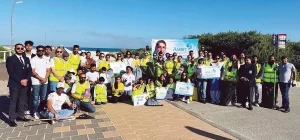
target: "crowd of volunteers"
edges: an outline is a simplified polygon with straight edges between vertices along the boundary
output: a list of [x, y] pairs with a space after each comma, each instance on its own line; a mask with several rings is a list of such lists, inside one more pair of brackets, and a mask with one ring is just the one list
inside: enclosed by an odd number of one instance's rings
[[[103, 105], [109, 102], [114, 103], [123, 102], [132, 103], [133, 97], [147, 92], [150, 98], [155, 99], [156, 93], [156, 87], [167, 87], [175, 91], [176, 87], [176, 82], [184, 82], [193, 84], [195, 88], [193, 97], [174, 94], [173, 101], [179, 101], [180, 100], [189, 104], [191, 100], [225, 106], [230, 105], [235, 106], [238, 102], [240, 107], [247, 108], [252, 111], [253, 106], [262, 106], [268, 108], [281, 109], [285, 112], [290, 112], [289, 101], [289, 87], [295, 83], [296, 75], [296, 70], [293, 64], [288, 63], [288, 57], [282, 57], [280, 63], [277, 63], [274, 56], [269, 56], [267, 63], [259, 63], [259, 56], [254, 55], [250, 57], [241, 52], [239, 58], [235, 55], [228, 56], [222, 52], [219, 54], [212, 54], [203, 47], [197, 52], [189, 51], [189, 55], [185, 58], [175, 53], [167, 53], [164, 55], [160, 52], [152, 54], [150, 49], [147, 45], [141, 59], [139, 54], [132, 54], [129, 50], [125, 54], [119, 53], [116, 56], [106, 55], [97, 49], [95, 56], [91, 56], [91, 52], [81, 51], [78, 45], [73, 45], [73, 52], [69, 53], [62, 47], [54, 48], [55, 56], [49, 56], [53, 48], [50, 46], [44, 46], [40, 45], [36, 47], [36, 54], [32, 53], [33, 41], [27, 41], [23, 44], [15, 44], [15, 55], [9, 57], [6, 62], [7, 71], [9, 75], [8, 85], [10, 93], [9, 117], [11, 126], [17, 126], [16, 121], [30, 121], [27, 116], [31, 114], [34, 119], [45, 118], [54, 118], [57, 120], [73, 115], [78, 109], [90, 112], [95, 112], [95, 105]], [[209, 79], [202, 78], [202, 70], [212, 65], [220, 71], [220, 77]], [[111, 63], [126, 63], [126, 70], [116, 73], [110, 67]], [[278, 88], [280, 89], [283, 101], [281, 107], [277, 107]], [[198, 53], [198, 58], [194, 58], [194, 53]], [[164, 45], [164, 41], [155, 45]], [[51, 123], [56, 122], [52, 119]]]

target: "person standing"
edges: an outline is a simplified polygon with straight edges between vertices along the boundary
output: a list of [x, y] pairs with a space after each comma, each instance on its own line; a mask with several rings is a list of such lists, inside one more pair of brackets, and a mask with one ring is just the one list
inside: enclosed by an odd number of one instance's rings
[[132, 58], [131, 53], [132, 52], [128, 51], [126, 53], [126, 58], [124, 60], [126, 64], [126, 66], [134, 67], [133, 63], [134, 59]]
[[242, 84], [240, 85], [242, 90], [243, 90], [243, 96], [242, 94], [243, 99], [240, 107], [246, 108], [246, 103], [248, 100], [249, 106], [248, 110], [253, 110], [252, 103], [254, 88], [256, 84], [256, 69], [255, 65], [251, 64], [251, 59], [250, 57], [246, 57], [245, 60], [246, 61], [244, 65], [241, 65], [241, 66], [238, 71], [238, 75]]
[[93, 56], [92, 59], [94, 60], [94, 64], [96, 64], [97, 69], [99, 66], [100, 50], [98, 48], [96, 51], [96, 56]]
[[49, 77], [50, 85], [50, 93], [55, 92], [57, 88], [57, 83], [60, 82], [64, 82], [64, 77], [67, 71], [65, 67], [66, 65], [65, 60], [62, 59], [62, 55], [63, 51], [62, 48], [57, 48], [55, 52], [56, 56], [51, 59], [50, 60], [50, 64], [51, 72]]
[[[91, 66], [93, 63], [94, 65], [94, 61], [91, 57], [91, 52], [87, 52], [86, 59], [86, 67], [85, 67], [89, 72], [91, 68]], [[96, 67], [96, 64], [95, 65]]]
[[275, 57], [271, 55], [270, 57], [269, 55], [268, 61], [269, 62], [264, 65], [263, 79], [262, 92], [262, 99], [261, 106], [268, 108], [271, 108], [276, 109], [279, 107], [275, 104], [277, 103], [278, 89], [278, 65], [279, 64], [275, 63]]
[[129, 101], [127, 100], [131, 99], [132, 93], [132, 88], [135, 82], [135, 77], [132, 73], [133, 68], [132, 68], [129, 66], [127, 66], [126, 69], [126, 73], [122, 75], [122, 78], [121, 78], [124, 84], [124, 92], [123, 94], [124, 98], [123, 96], [124, 101]]
[[195, 74], [197, 77], [197, 87], [198, 101], [199, 101], [205, 104], [206, 102], [206, 91], [207, 83], [207, 79], [202, 78], [202, 69], [203, 69], [207, 66], [204, 63], [204, 58], [202, 57], [201, 56], [198, 60], [198, 62], [194, 69]]
[[231, 66], [228, 67], [222, 75], [222, 79], [221, 90], [222, 88], [221, 100], [220, 104], [224, 106], [227, 106], [231, 101], [231, 105], [235, 106], [236, 104], [236, 87], [238, 79], [238, 74], [237, 76], [238, 70], [238, 62], [237, 60], [233, 60], [231, 63]]
[[93, 91], [94, 93], [94, 87], [97, 83], [98, 79], [100, 78], [99, 75], [99, 74], [96, 70], [96, 64], [91, 64], [90, 69], [90, 71], [86, 73], [86, 78], [88, 82], [89, 80], [89, 83], [91, 91], [92, 97], [93, 98], [92, 101], [94, 101], [95, 96], [92, 95], [94, 95]]
[[65, 71], [68, 71], [72, 69], [72, 65], [70, 64], [69, 57], [69, 53], [68, 53], [65, 51], [64, 50], [62, 57], [63, 55], [63, 59], [65, 63]]
[[9, 101], [9, 120], [8, 124], [12, 127], [17, 127], [16, 118], [17, 120], [26, 121], [30, 121], [29, 119], [25, 118], [25, 114], [24, 113], [26, 108], [27, 100], [25, 100], [27, 97], [26, 93], [28, 90], [28, 83], [30, 80], [32, 74], [32, 70], [29, 58], [28, 58], [23, 55], [22, 54], [24, 49], [22, 44], [16, 44], [15, 47], [15, 55], [8, 57], [6, 61], [6, 66], [9, 77], [7, 87], [9, 87], [10, 98]]
[[104, 68], [109, 69], [109, 63], [107, 60], [106, 62], [105, 55], [104, 53], [100, 53], [100, 58], [98, 62], [98, 67], [97, 67], [99, 71], [100, 69], [101, 71], [102, 67], [106, 67]]
[[259, 107], [259, 94], [262, 94], [260, 93], [262, 88], [261, 82], [261, 79], [263, 71], [261, 64], [258, 63], [258, 56], [254, 55], [253, 54], [252, 59], [253, 63], [256, 67], [257, 72], [256, 79], [255, 93], [255, 97], [254, 106]]
[[52, 51], [52, 47], [48, 45], [46, 46], [45, 47], [45, 52], [43, 57], [47, 60], [48, 60], [49, 63], [51, 61], [49, 60], [53, 57], [51, 57], [50, 54]]
[[33, 103], [32, 109], [33, 118], [38, 119], [40, 118], [38, 111], [39, 104], [41, 103], [43, 104], [46, 100], [47, 91], [48, 85], [48, 79], [50, 72], [50, 62], [44, 57], [44, 53], [45, 51], [44, 46], [40, 45], [36, 47], [37, 54], [38, 55], [31, 59], [32, 75], [31, 79], [32, 83], [32, 105]]
[[[209, 80], [210, 84], [210, 95], [212, 102], [212, 104], [219, 104], [220, 102], [221, 93], [220, 88], [220, 78], [214, 78]], [[221, 77], [223, 69], [222, 70], [222, 65], [223, 65], [220, 61], [220, 57], [217, 55], [215, 58], [215, 62], [211, 63], [211, 66], [213, 66], [219, 70], [220, 72], [220, 77]]]
[[281, 61], [282, 59], [282, 63], [279, 66], [279, 85], [282, 96], [282, 104], [281, 109], [284, 109], [285, 114], [286, 113], [290, 112], [289, 94], [289, 90], [291, 85], [291, 83], [296, 83], [296, 69], [294, 65], [288, 62], [288, 58], [286, 56], [282, 56]]
[[[31, 95], [31, 91], [32, 83], [30, 78], [27, 84], [28, 89], [27, 87], [28, 92], [27, 90], [27, 95], [24, 100], [25, 100], [26, 104], [25, 105], [25, 113], [26, 115], [30, 115], [30, 107], [32, 106], [30, 101], [31, 99], [30, 100]], [[34, 44], [32, 41], [28, 40], [29, 41], [25, 41], [24, 46], [25, 44], [25, 52], [23, 52], [23, 56], [28, 58], [30, 60], [37, 55], [32, 53], [32, 48]]]
[[80, 57], [78, 53], [79, 49], [79, 45], [74, 45], [73, 48], [73, 53], [70, 54], [69, 59], [70, 63], [72, 66], [72, 68], [75, 69], [73, 70], [77, 72], [78, 66], [79, 68], [80, 61]]

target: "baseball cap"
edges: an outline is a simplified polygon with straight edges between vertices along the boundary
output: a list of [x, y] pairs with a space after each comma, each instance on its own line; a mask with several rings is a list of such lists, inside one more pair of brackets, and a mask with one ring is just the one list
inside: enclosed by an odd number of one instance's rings
[[74, 69], [71, 69], [67, 72], [69, 72], [72, 73], [70, 72], [75, 73]]
[[64, 83], [60, 82], [57, 84], [57, 88], [64, 88]]

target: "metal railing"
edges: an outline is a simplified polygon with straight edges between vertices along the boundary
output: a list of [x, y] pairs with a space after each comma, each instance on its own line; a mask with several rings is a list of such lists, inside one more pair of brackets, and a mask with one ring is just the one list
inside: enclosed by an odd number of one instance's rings
[[11, 56], [11, 51], [0, 51], [0, 63], [5, 62], [6, 62], [7, 57], [10, 56]]

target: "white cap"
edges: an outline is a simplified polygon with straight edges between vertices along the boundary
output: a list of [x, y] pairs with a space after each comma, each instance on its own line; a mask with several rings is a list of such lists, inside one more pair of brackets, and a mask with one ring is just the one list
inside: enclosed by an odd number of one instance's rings
[[75, 73], [74, 69], [71, 69], [67, 72], [71, 72]]
[[60, 82], [57, 84], [57, 88], [64, 88], [64, 83]]
[[81, 51], [82, 53], [87, 51], [84, 50]]

